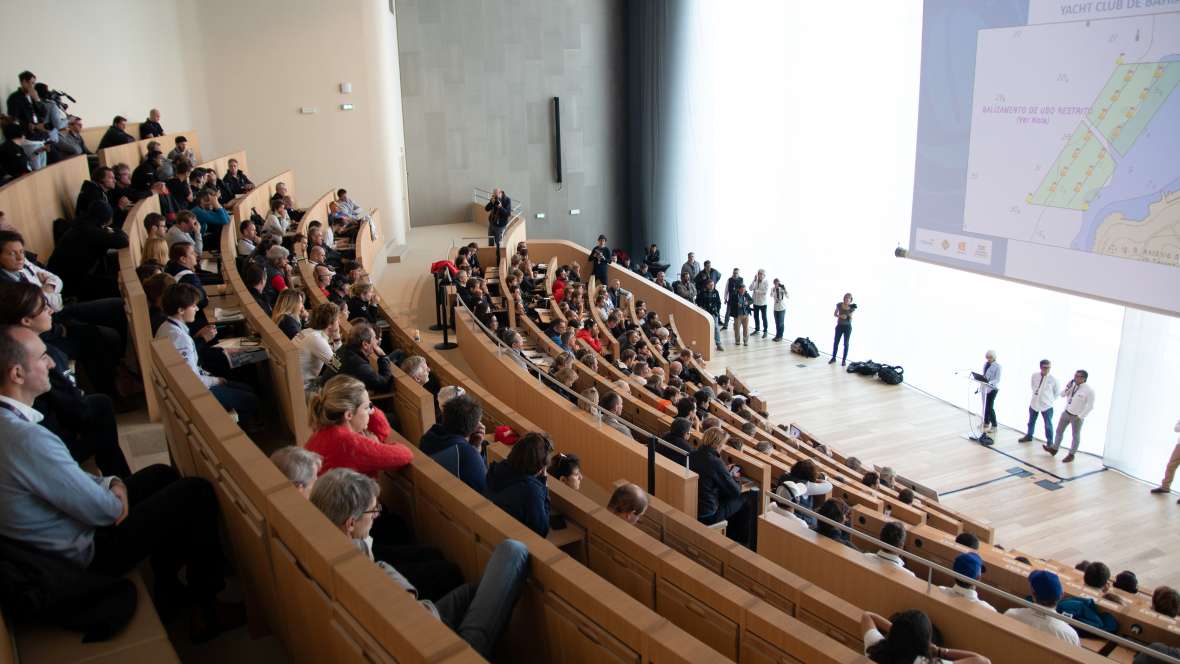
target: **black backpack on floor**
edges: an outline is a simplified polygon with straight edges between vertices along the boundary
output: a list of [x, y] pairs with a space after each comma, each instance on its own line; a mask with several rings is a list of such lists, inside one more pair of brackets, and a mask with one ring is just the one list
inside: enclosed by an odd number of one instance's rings
[[815, 344], [809, 338], [799, 337], [791, 344], [791, 352], [810, 358], [814, 358], [819, 356], [819, 352]]
[[878, 373], [882, 366], [881, 364], [873, 362], [872, 360], [867, 360], [869, 361], [862, 362], [858, 368], [857, 373], [866, 376], [873, 376]]
[[877, 376], [883, 382], [889, 385], [896, 385], [902, 383], [904, 378], [904, 371], [903, 367], [899, 366], [882, 365], [878, 371]]

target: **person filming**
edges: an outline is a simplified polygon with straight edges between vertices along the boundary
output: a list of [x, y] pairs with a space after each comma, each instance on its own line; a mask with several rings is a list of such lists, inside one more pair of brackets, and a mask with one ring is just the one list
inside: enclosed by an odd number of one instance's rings
[[488, 212], [488, 224], [489, 246], [499, 247], [502, 239], [503, 234], [511, 216], [511, 200], [502, 189], [496, 188], [492, 193], [484, 209]]

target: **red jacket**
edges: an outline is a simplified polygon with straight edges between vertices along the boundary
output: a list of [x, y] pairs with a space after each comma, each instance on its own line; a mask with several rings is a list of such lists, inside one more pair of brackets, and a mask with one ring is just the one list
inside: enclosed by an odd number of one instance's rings
[[564, 299], [567, 282], [561, 279], [554, 280], [552, 287], [553, 300], [559, 303]]
[[[408, 446], [398, 443], [389, 444], [378, 442], [352, 431], [345, 425], [332, 425], [316, 431], [304, 447], [324, 457], [320, 474], [337, 467], [348, 468], [375, 478], [380, 471], [397, 469], [410, 464], [414, 455]], [[368, 429], [381, 440], [385, 440], [393, 431], [381, 410], [375, 409], [371, 412]]]
[[602, 351], [602, 346], [600, 342], [592, 336], [589, 330], [584, 329], [580, 329], [575, 333], [575, 338], [583, 340], [593, 348], [596, 352], [601, 353]]

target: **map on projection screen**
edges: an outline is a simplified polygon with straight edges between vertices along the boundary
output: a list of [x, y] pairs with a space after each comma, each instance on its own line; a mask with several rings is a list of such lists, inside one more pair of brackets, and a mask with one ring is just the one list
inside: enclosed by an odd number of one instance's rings
[[1180, 2], [1141, 0], [1074, 2], [961, 3], [929, 0], [926, 4], [917, 160], [910, 249], [917, 258], [1170, 313], [1180, 313], [1180, 13]]

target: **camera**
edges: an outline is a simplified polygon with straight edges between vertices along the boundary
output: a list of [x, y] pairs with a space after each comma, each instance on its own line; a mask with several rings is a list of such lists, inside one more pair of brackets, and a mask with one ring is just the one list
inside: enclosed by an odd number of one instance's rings
[[76, 99], [67, 93], [59, 90], [50, 90], [46, 101], [51, 101], [60, 107], [63, 111], [68, 109], [68, 106], [63, 99], [67, 99], [72, 103], [76, 103]]
[[858, 304], [854, 303], [850, 305], [849, 308], [854, 311], [858, 308]]

